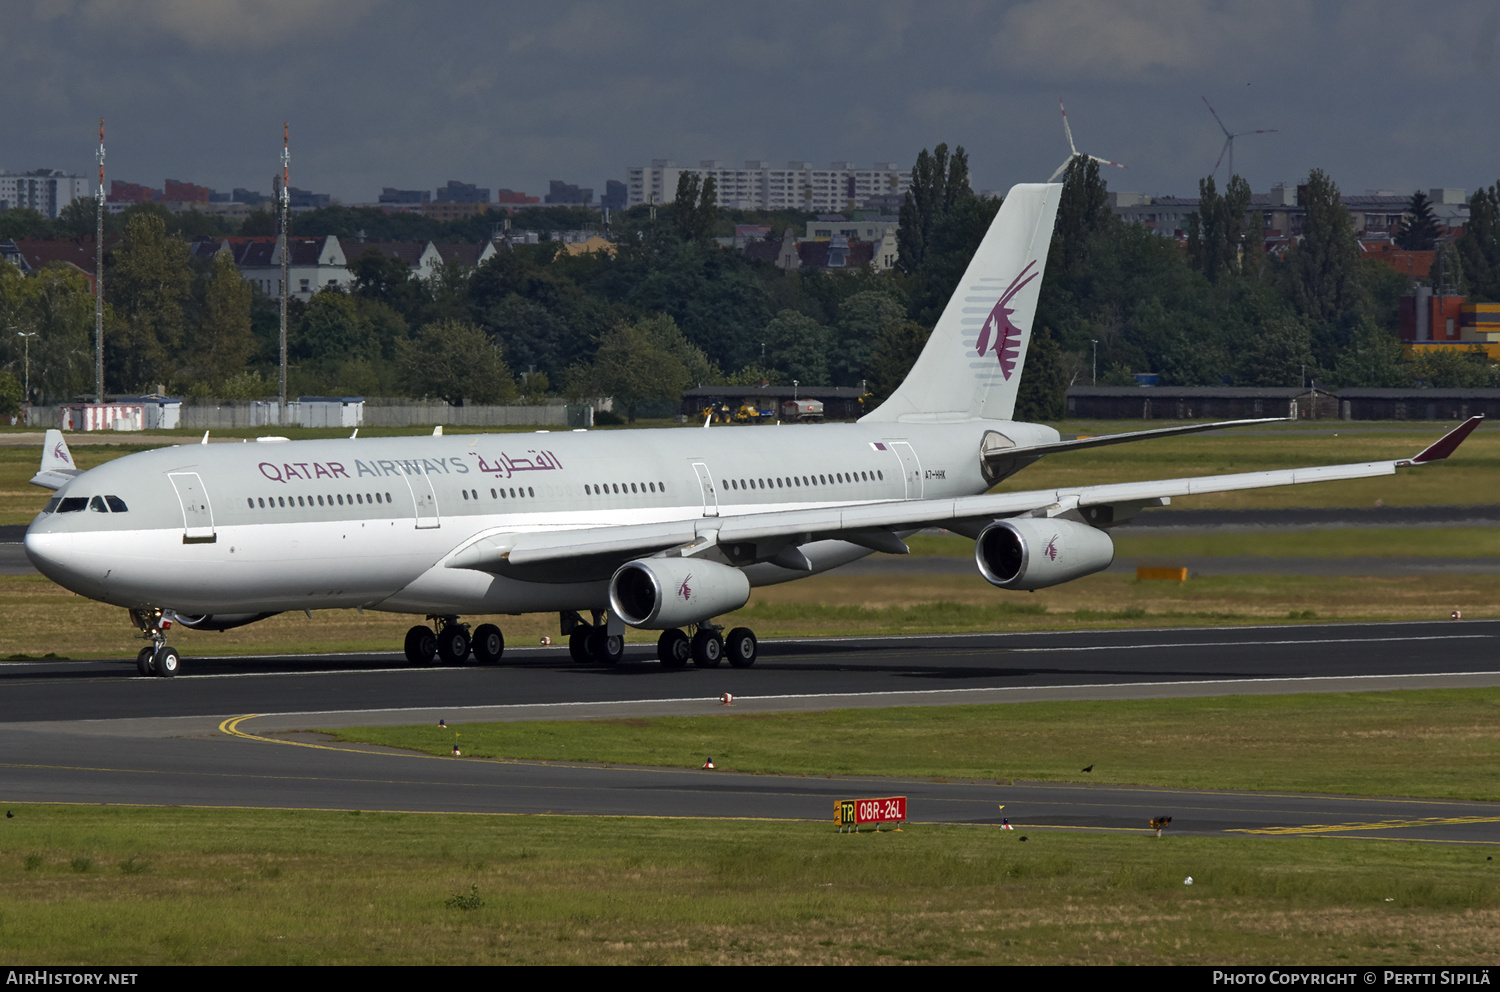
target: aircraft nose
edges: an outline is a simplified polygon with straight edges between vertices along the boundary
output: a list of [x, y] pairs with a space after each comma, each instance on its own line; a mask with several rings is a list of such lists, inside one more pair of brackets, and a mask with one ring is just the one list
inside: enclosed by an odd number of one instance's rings
[[40, 531], [34, 527], [27, 531], [23, 542], [27, 556], [40, 573], [66, 587], [73, 588], [69, 580], [78, 578], [78, 564], [74, 553], [75, 535], [65, 532]]

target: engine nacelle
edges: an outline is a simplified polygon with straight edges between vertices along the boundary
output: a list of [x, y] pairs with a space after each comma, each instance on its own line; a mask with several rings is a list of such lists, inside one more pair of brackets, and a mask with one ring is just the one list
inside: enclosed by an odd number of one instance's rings
[[616, 571], [610, 582], [609, 595], [614, 612], [630, 626], [647, 629], [669, 629], [703, 621], [739, 608], [747, 602], [750, 594], [750, 582], [741, 570], [716, 562], [690, 558], [650, 558], [629, 562]]
[[996, 521], [981, 532], [976, 541], [975, 556], [980, 572], [992, 584], [1005, 589], [1030, 590], [1051, 586], [1103, 570], [1113, 562], [1114, 550], [1111, 538], [1102, 530], [1066, 519], [1026, 517]]
[[249, 614], [229, 614], [187, 615], [168, 610], [164, 612], [164, 617], [181, 626], [191, 629], [203, 631], [222, 631], [247, 625], [279, 614], [272, 612]]

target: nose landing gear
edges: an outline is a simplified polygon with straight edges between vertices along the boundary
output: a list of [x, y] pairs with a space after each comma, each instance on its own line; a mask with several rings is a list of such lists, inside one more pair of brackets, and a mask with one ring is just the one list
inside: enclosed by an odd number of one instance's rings
[[166, 632], [171, 626], [172, 620], [165, 618], [163, 609], [155, 607], [129, 610], [132, 620], [141, 632], [139, 636], [152, 641], [150, 645], [141, 649], [136, 658], [136, 666], [139, 674], [143, 676], [174, 677], [182, 670], [182, 659], [176, 649], [166, 645]]

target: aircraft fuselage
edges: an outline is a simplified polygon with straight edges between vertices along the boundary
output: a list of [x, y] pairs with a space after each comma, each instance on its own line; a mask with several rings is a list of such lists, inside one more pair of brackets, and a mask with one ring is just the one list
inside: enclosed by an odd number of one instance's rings
[[[985, 433], [998, 431], [1020, 446], [1056, 441], [1057, 432], [1040, 424], [977, 421], [942, 425], [848, 424], [477, 435], [184, 445], [126, 456], [80, 475], [60, 491], [26, 533], [27, 552], [41, 572], [80, 595], [128, 608], [163, 607], [190, 614], [255, 613], [351, 606], [405, 613], [515, 613], [606, 608], [610, 567], [584, 560], [550, 568], [480, 570], [446, 566], [454, 554], [480, 539], [508, 535], [732, 517], [741, 514], [971, 495], [987, 490], [978, 452]], [[867, 548], [841, 541], [814, 541], [803, 548], [817, 572], [868, 554]], [[809, 573], [763, 562], [745, 567], [754, 586], [801, 577]]]

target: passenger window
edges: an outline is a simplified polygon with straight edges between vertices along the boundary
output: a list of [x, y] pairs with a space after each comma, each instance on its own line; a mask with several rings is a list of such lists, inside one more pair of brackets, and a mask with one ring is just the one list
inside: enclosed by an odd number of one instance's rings
[[534, 488], [530, 487], [526, 487], [526, 493], [528, 497], [534, 498], [535, 496]]

